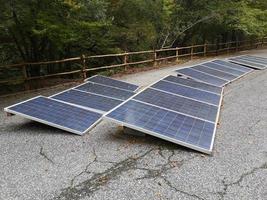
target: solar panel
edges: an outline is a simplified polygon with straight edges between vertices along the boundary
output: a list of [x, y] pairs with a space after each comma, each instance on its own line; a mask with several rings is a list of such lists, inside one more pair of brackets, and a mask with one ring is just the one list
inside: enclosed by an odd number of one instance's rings
[[222, 88], [202, 82], [196, 81], [192, 79], [187, 79], [170, 75], [170, 76], [165, 77], [163, 80], [183, 85], [202, 90], [218, 94], [221, 94], [222, 90]]
[[214, 69], [219, 70], [223, 72], [229, 73], [236, 76], [240, 76], [244, 74], [246, 72], [237, 71], [239, 70], [234, 69], [218, 64], [217, 64], [213, 62], [207, 62], [209, 63], [204, 63], [201, 65]]
[[215, 105], [219, 105], [220, 99], [220, 95], [215, 94], [204, 91], [202, 91], [188, 87], [184, 86], [169, 82], [164, 81], [160, 81], [150, 86], [153, 88], [167, 92], [178, 95], [193, 99], [199, 101]]
[[132, 99], [148, 103], [149, 104], [155, 105], [166, 109], [178, 112], [181, 114], [190, 115], [188, 116], [194, 117], [212, 122], [216, 122], [217, 110], [218, 112], [218, 107], [213, 105], [208, 104], [197, 101], [167, 93], [150, 88], [148, 88], [140, 93]]
[[39, 96], [32, 99], [23, 102], [18, 104], [13, 105], [4, 109], [6, 112], [18, 115], [35, 121], [55, 127], [64, 130], [77, 134], [81, 135], [85, 133], [90, 129], [98, 122], [99, 122], [102, 116], [101, 114], [84, 109], [74, 106], [41, 96]]
[[168, 110], [133, 100], [129, 100], [124, 103], [120, 106], [113, 110], [105, 116], [105, 118], [121, 124], [128, 127], [172, 142], [206, 153], [210, 153], [212, 151], [213, 143], [215, 132], [215, 124], [213, 123], [191, 117], [187, 116]]
[[90, 108], [95, 110], [106, 112], [110, 110], [120, 104], [122, 101], [101, 96], [94, 94], [87, 93], [82, 91], [74, 90], [76, 89], [72, 89], [55, 95], [49, 98], [51, 98], [56, 99], [62, 101], [77, 105], [82, 106], [86, 108]]
[[197, 80], [213, 85], [221, 87], [228, 83], [228, 81], [212, 76], [198, 71], [194, 70], [190, 68], [186, 68], [177, 70], [175, 71], [179, 74], [181, 74], [190, 77], [196, 80]]
[[99, 75], [98, 75], [90, 77], [85, 81], [88, 81], [93, 82], [105, 85], [127, 90], [132, 91], [136, 91], [139, 87], [139, 86], [122, 81], [117, 80], [107, 77]]
[[210, 75], [215, 76], [222, 79], [229, 81], [233, 80], [237, 78], [238, 77], [224, 72], [223, 72], [213, 69], [211, 69], [207, 67], [201, 65], [197, 65], [197, 66], [190, 67], [193, 69], [201, 72], [206, 73]]
[[267, 57], [261, 57], [253, 55], [244, 55], [244, 56], [252, 58], [256, 60], [258, 60], [267, 61]]
[[265, 69], [266, 67], [266, 65], [264, 65], [248, 61], [244, 60], [240, 58], [229, 58], [229, 61], [235, 63], [243, 65], [251, 68], [260, 69]]
[[246, 73], [251, 71], [251, 69], [238, 64], [235, 64], [227, 61], [221, 60], [213, 60], [215, 61], [211, 61], [213, 62], [217, 64], [218, 64], [234, 69], [244, 72], [246, 72]]
[[253, 58], [253, 57], [239, 56], [240, 57], [235, 57], [246, 61], [247, 61], [259, 64], [266, 65], [267, 65], [267, 60], [262, 60]]
[[101, 95], [108, 97], [117, 99], [118, 100], [125, 100], [129, 98], [130, 97], [136, 93], [133, 92], [124, 90], [112, 87], [102, 85], [95, 83], [89, 82], [87, 82], [79, 86], [75, 87], [75, 89], [79, 90], [96, 94]]

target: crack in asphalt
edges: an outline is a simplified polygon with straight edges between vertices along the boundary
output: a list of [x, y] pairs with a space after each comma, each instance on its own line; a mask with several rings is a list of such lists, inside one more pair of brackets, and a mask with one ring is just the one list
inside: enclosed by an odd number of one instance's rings
[[172, 185], [172, 183], [168, 180], [166, 178], [162, 178], [169, 187], [175, 191], [191, 197], [202, 200], [206, 200], [205, 199], [195, 194], [191, 194], [187, 192], [186, 192], [183, 190], [181, 190]]
[[84, 173], [88, 173], [88, 169], [92, 163], [96, 162], [98, 157], [97, 156], [94, 148], [93, 147], [93, 151], [94, 159], [90, 162], [88, 162], [90, 163], [86, 165], [85, 169], [78, 174], [74, 176], [72, 180], [71, 181], [70, 185], [72, 185], [69, 187], [73, 187], [74, 186], [74, 182], [76, 179], [77, 178], [83, 174]]
[[[180, 190], [174, 187], [170, 181], [165, 178], [163, 174], [176, 167], [181, 167], [184, 163], [189, 161], [199, 156], [197, 155], [190, 158], [179, 161], [173, 161], [172, 158], [175, 154], [175, 150], [171, 149], [167, 149], [172, 153], [167, 157], [161, 152], [166, 149], [160, 148], [152, 148], [145, 152], [128, 158], [120, 162], [114, 164], [112, 167], [101, 173], [96, 173], [89, 179], [79, 184], [74, 187], [74, 180], [84, 173], [90, 173], [88, 169], [92, 163], [97, 162], [106, 162], [104, 161], [99, 161], [96, 153], [93, 148], [94, 159], [86, 166], [84, 170], [75, 176], [71, 181], [71, 186], [62, 190], [62, 191], [58, 196], [53, 199], [57, 200], [68, 199], [77, 200], [84, 197], [89, 196], [99, 189], [112, 179], [114, 179], [124, 172], [131, 170], [143, 170], [147, 172], [145, 176], [135, 179], [136, 180], [148, 179], [159, 178], [163, 179], [168, 186], [172, 189], [176, 191], [195, 198], [203, 200], [204, 199], [194, 194], [191, 194], [185, 191]], [[137, 167], [138, 161], [143, 158], [154, 150], [159, 150], [158, 152], [160, 156], [167, 160], [166, 164], [158, 165], [161, 169], [151, 169], [147, 168]]]
[[39, 154], [51, 163], [54, 164], [55, 164], [53, 160], [49, 158], [45, 152], [44, 153], [43, 146], [41, 146], [40, 149]]
[[[101, 173], [96, 173], [89, 179], [79, 184], [75, 187], [70, 187], [63, 189], [59, 196], [53, 198], [57, 200], [62, 199], [68, 199], [77, 200], [86, 196], [88, 196], [92, 194], [96, 191], [100, 189], [100, 187], [106, 184], [109, 180], [114, 179], [122, 173], [129, 170], [134, 169], [137, 163], [137, 160], [142, 158], [148, 154], [152, 151], [156, 149], [154, 148], [153, 148], [140, 155], [133, 156], [126, 159], [120, 162], [116, 163], [111, 167], [105, 171]], [[90, 166], [92, 162], [91, 162], [87, 165]]]
[[88, 174], [93, 173], [89, 171], [89, 167], [94, 163], [96, 162], [101, 163], [109, 163], [116, 164], [116, 162], [106, 161], [101, 161], [99, 160], [95, 150], [93, 147], [93, 153], [94, 159], [87, 164], [84, 170], [83, 170], [79, 173], [73, 177], [73, 179], [69, 182], [71, 182], [70, 184], [71, 186], [69, 187], [74, 187], [74, 184], [75, 180], [83, 174], [86, 173]]
[[[94, 155], [94, 159], [86, 166], [84, 170], [75, 176], [71, 181], [71, 186], [62, 190], [58, 197], [53, 198], [56, 200], [68, 199], [77, 200], [84, 197], [92, 195], [95, 191], [99, 190], [101, 186], [103, 186], [112, 179], [116, 179], [121, 173], [131, 170], [143, 170], [148, 173], [144, 176], [133, 180], [151, 179], [155, 178], [159, 178], [163, 179], [170, 188], [176, 191], [195, 198], [203, 200], [204, 199], [194, 194], [191, 194], [185, 191], [180, 190], [174, 187], [170, 181], [165, 178], [163, 174], [176, 167], [181, 167], [184, 163], [189, 161], [200, 156], [196, 155], [190, 158], [179, 161], [173, 161], [172, 158], [175, 154], [175, 150], [171, 149], [168, 149], [171, 153], [168, 157], [165, 157], [161, 151], [166, 150], [166, 149], [160, 148], [153, 148], [143, 153], [135, 154], [137, 155], [127, 158], [122, 161], [117, 163], [113, 163], [114, 165], [108, 169], [103, 172], [93, 174], [93, 176], [87, 180], [78, 184], [74, 188], [74, 182], [77, 177], [84, 173], [90, 173], [88, 170], [90, 165], [95, 162], [106, 162], [104, 161], [99, 161], [95, 150], [93, 150]], [[158, 154], [168, 161], [162, 165], [158, 165], [161, 169], [151, 169], [147, 168], [137, 167], [138, 161], [143, 158], [154, 150], [159, 150]]]
[[178, 162], [179, 161], [172, 161], [171, 159], [175, 154], [174, 150], [169, 150], [171, 153], [171, 155], [166, 158], [163, 154], [162, 151], [166, 149], [159, 149], [159, 155], [165, 159], [167, 159], [167, 161], [166, 163], [162, 165], [159, 165], [157, 166], [161, 168], [159, 169], [151, 169], [147, 168], [137, 167], [135, 169], [146, 171], [147, 174], [142, 177], [138, 178], [135, 179], [135, 180], [150, 179], [161, 177], [162, 177], [162, 174], [167, 172], [167, 171], [176, 167], [181, 167], [184, 163], [184, 161], [183, 160]]
[[[152, 179], [160, 178], [161, 179], [167, 184], [167, 186], [176, 191], [188, 196], [193, 197], [197, 199], [203, 200], [205, 199], [195, 194], [190, 194], [190, 193], [179, 189], [172, 185], [172, 183], [164, 176], [164, 172], [165, 174], [170, 170], [177, 167], [180, 168], [181, 166], [197, 157], [199, 157], [200, 156], [196, 155], [190, 158], [181, 160], [182, 161], [172, 161], [171, 159], [175, 154], [174, 150], [169, 150], [171, 151], [171, 155], [167, 157], [167, 163], [161, 165], [161, 168], [157, 170], [153, 169], [143, 168], [137, 168], [135, 169], [143, 170], [147, 172], [147, 174], [140, 178], [135, 179], [135, 180]], [[162, 150], [165, 150], [160, 148], [159, 155], [166, 159], [166, 157], [162, 154]]]
[[252, 125], [248, 127], [249, 131], [253, 131], [253, 130], [257, 125], [258, 124], [261, 122], [261, 119], [258, 119], [257, 121], [252, 124]]
[[228, 188], [233, 186], [236, 185], [240, 186], [240, 184], [244, 179], [246, 177], [254, 173], [259, 170], [263, 169], [267, 169], [267, 163], [265, 163], [263, 164], [258, 167], [256, 167], [249, 171], [242, 174], [241, 175], [236, 181], [230, 183], [226, 183], [224, 178], [222, 181], [223, 187], [223, 191], [214, 193], [214, 194], [218, 194], [220, 196], [220, 200], [223, 200], [225, 195], [227, 194], [227, 192]]

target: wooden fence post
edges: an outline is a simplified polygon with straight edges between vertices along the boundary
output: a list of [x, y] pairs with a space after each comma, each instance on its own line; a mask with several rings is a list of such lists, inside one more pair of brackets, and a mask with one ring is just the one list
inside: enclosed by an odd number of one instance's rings
[[208, 56], [207, 55], [207, 44], [205, 42], [203, 52], [204, 57]]
[[230, 50], [230, 42], [228, 42], [227, 45], [227, 53], [229, 56]]
[[86, 66], [86, 62], [85, 55], [81, 55], [81, 65], [82, 63], [81, 70], [81, 77], [84, 79], [88, 78], [87, 77], [86, 70], [85, 72]]
[[22, 68], [24, 81], [24, 88], [25, 90], [29, 90], [30, 89], [28, 81], [27, 69], [27, 65], [25, 63]]
[[128, 54], [125, 50], [123, 57], [123, 64], [125, 64], [125, 71], [126, 71], [128, 67], [127, 62], [128, 64]]
[[154, 50], [153, 57], [153, 66], [156, 67], [157, 65], [157, 54], [156, 50]]
[[193, 46], [191, 46], [190, 57], [191, 61], [193, 58], [194, 49]]
[[176, 62], [179, 62], [179, 49], [180, 48], [176, 47]]
[[239, 44], [238, 40], [236, 40], [236, 53], [238, 50], [238, 46]]

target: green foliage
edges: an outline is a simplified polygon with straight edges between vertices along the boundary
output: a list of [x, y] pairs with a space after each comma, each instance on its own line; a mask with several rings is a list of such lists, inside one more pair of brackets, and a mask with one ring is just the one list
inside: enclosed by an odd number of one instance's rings
[[[0, 59], [2, 64], [26, 61], [52, 60], [66, 57], [79, 56], [83, 54], [101, 54], [115, 52], [144, 50], [148, 49], [187, 45], [193, 43], [211, 42], [232, 40], [250, 37], [259, 37], [267, 35], [267, 5], [266, 0], [229, 0], [225, 1], [217, 0], [103, 0], [13, 0], [6, 1], [1, 0], [0, 15]], [[33, 69], [30, 73], [40, 73]]]

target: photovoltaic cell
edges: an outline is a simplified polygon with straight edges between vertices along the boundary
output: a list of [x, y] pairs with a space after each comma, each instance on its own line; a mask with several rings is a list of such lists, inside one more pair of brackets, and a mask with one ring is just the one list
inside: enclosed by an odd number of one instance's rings
[[259, 64], [252, 62], [248, 61], [238, 58], [229, 58], [230, 61], [234, 63], [241, 64], [248, 67], [258, 69], [262, 69], [266, 68], [266, 65]]
[[92, 93], [97, 94], [103, 95], [108, 97], [115, 98], [121, 100], [125, 100], [129, 98], [130, 97], [135, 94], [134, 92], [123, 90], [117, 88], [111, 87], [106, 86], [95, 83], [88, 82], [88, 83], [83, 84], [75, 88], [75, 89]]
[[217, 64], [213, 62], [206, 62], [208, 63], [204, 63], [201, 65], [214, 69], [219, 70], [224, 72], [229, 73], [238, 77], [239, 76], [243, 75], [245, 72], [240, 71], [235, 69], [233, 69], [229, 67], [224, 66], [219, 64]]
[[238, 77], [227, 73], [226, 73], [213, 69], [211, 69], [207, 67], [200, 65], [198, 65], [196, 66], [191, 67], [192, 69], [202, 72], [206, 73], [210, 75], [215, 76], [222, 79], [230, 81], [235, 79]]
[[163, 80], [172, 82], [191, 87], [198, 89], [203, 90], [214, 93], [219, 94], [221, 94], [222, 90], [222, 88], [202, 82], [196, 81], [192, 79], [187, 79], [179, 77], [173, 76], [170, 75], [163, 79]]
[[106, 118], [120, 123], [126, 126], [146, 133], [184, 146], [186, 146], [196, 150], [207, 153], [211, 152], [213, 144], [213, 136], [215, 133], [215, 124], [205, 121], [183, 115], [170, 111], [146, 104], [132, 100], [130, 100], [120, 106], [105, 116]]
[[196, 80], [202, 81], [206, 83], [221, 87], [228, 83], [228, 81], [212, 76], [198, 71], [194, 70], [190, 68], [183, 68], [185, 69], [176, 70], [177, 73], [180, 74], [190, 77]]
[[63, 103], [59, 102], [55, 100], [40, 96], [35, 98], [34, 98], [24, 102], [5, 108], [5, 112], [11, 113], [22, 116], [29, 119], [36, 121], [68, 131], [74, 133], [82, 135], [86, 132], [101, 119], [102, 115], [98, 113], [90, 111], [77, 107]]
[[138, 89], [138, 86], [136, 85], [121, 81], [110, 78], [104, 76], [98, 75], [95, 76], [91, 77], [90, 78], [86, 80], [92, 82], [93, 82], [105, 85], [114, 87], [127, 90], [132, 91], [134, 91]]
[[106, 112], [110, 110], [120, 104], [122, 101], [101, 96], [94, 94], [84, 92], [73, 89], [60, 93], [51, 97], [51, 98], [55, 99], [74, 104], [81, 106], [98, 110]]
[[164, 81], [160, 81], [150, 86], [153, 88], [155, 88], [164, 91], [179, 95], [190, 98], [200, 101], [212, 104], [217, 106], [218, 104], [219, 106], [220, 99], [220, 95], [203, 91], [202, 91], [184, 86], [173, 83], [168, 82]]
[[196, 101], [182, 97], [163, 92], [149, 88], [134, 97], [134, 100], [138, 100], [144, 102], [164, 108], [178, 112], [182, 114], [184, 114], [199, 118], [213, 122], [215, 122], [217, 116], [218, 108], [219, 107], [208, 104]]
[[238, 71], [246, 72], [246, 73], [250, 71], [251, 71], [251, 69], [238, 64], [235, 64], [227, 61], [221, 60], [216, 60], [212, 61], [212, 62], [228, 67], [229, 67], [233, 69], [240, 70]]

